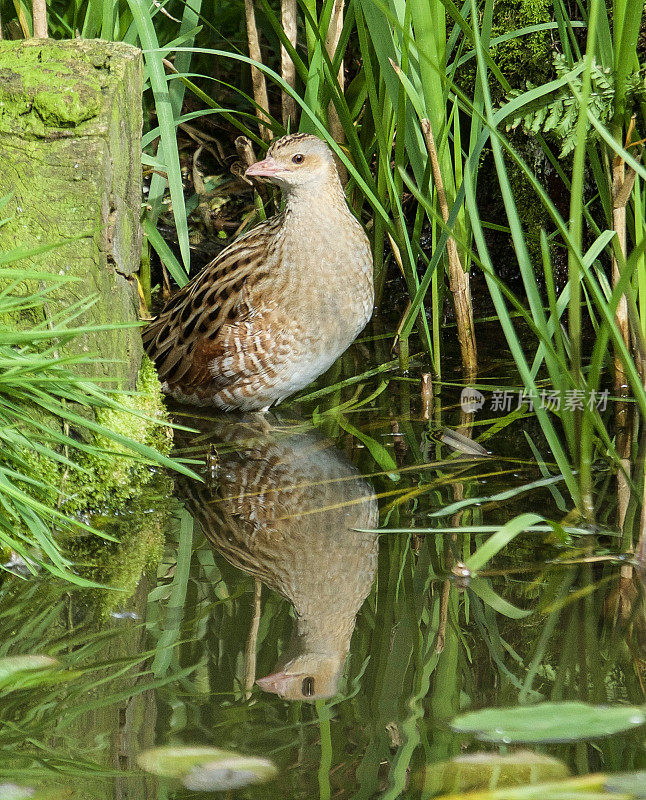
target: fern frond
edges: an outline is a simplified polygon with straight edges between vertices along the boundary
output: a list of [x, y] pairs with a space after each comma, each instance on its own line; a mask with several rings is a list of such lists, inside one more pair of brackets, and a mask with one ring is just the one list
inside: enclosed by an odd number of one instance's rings
[[[560, 141], [561, 149], [559, 157], [564, 158], [573, 150], [576, 142], [575, 131], [578, 114], [578, 97], [582, 91], [582, 72], [575, 69], [581, 62], [571, 68], [562, 54], [555, 54], [553, 63], [558, 79], [568, 76], [568, 82], [558, 89], [522, 106], [507, 123], [507, 131], [514, 130], [520, 126], [527, 134], [552, 133]], [[591, 75], [591, 89], [589, 101], [589, 107], [594, 116], [605, 126], [609, 123], [614, 112], [614, 101], [615, 93], [614, 76], [611, 69], [602, 67], [593, 61]], [[628, 80], [627, 103], [631, 105], [646, 99], [646, 86], [642, 72], [637, 70]], [[507, 99], [521, 98], [526, 92], [519, 90], [512, 90], [507, 93]], [[526, 91], [537, 88], [532, 82], [526, 81]], [[597, 136], [595, 131], [589, 129], [588, 135], [592, 138]]]

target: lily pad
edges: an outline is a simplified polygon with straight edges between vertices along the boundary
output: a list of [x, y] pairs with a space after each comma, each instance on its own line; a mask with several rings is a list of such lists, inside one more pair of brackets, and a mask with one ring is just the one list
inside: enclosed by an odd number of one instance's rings
[[0, 786], [0, 800], [30, 800], [34, 797], [35, 791], [33, 788], [20, 786], [12, 783], [2, 783]]
[[276, 776], [277, 770], [273, 762], [264, 758], [243, 755], [230, 751], [208, 747], [171, 747], [154, 748], [141, 752], [137, 759], [139, 766], [144, 770], [160, 776], [179, 780], [186, 788], [197, 791], [225, 791], [264, 782]]
[[77, 674], [64, 669], [63, 665], [55, 658], [43, 655], [35, 654], [31, 655], [19, 655], [0, 658], [0, 691], [7, 692], [36, 686], [68, 679]]
[[569, 777], [570, 773], [568, 767], [562, 762], [552, 757], [525, 750], [521, 750], [516, 752], [502, 755], [498, 753], [485, 752], [462, 755], [443, 762], [428, 765], [424, 771], [421, 783], [425, 794], [464, 792], [482, 789], [495, 789], [554, 781]]
[[646, 771], [641, 771], [626, 773], [621, 773], [609, 776], [604, 785], [604, 789], [609, 792], [623, 794], [632, 795], [635, 800], [646, 800]]
[[646, 713], [640, 707], [620, 706], [597, 706], [576, 702], [549, 702], [536, 705], [507, 708], [491, 708], [460, 715], [451, 722], [452, 729], [457, 732], [474, 734], [479, 740], [506, 744], [510, 743], [567, 742], [600, 738], [636, 728], [646, 722]]
[[7, 782], [8, 783], [0, 783], [0, 800], [68, 800], [69, 796], [69, 790], [62, 788], [54, 789], [48, 788], [40, 789]]

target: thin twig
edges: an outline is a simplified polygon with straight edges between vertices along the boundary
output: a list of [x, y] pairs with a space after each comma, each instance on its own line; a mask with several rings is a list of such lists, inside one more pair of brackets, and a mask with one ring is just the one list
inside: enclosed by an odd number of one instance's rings
[[158, 0], [152, 0], [154, 6], [165, 16], [175, 22], [181, 25], [181, 20], [176, 18], [172, 16]]
[[[269, 116], [269, 104], [265, 77], [262, 71], [255, 66], [251, 66], [251, 70], [254, 98], [257, 105], [256, 114], [260, 120], [267, 120]], [[255, 10], [253, 0], [245, 0], [245, 8], [248, 44], [250, 58], [259, 63], [263, 64], [255, 15]], [[271, 141], [271, 130], [264, 124], [259, 124], [260, 136], [266, 141]]]
[[186, 123], [181, 123], [177, 126], [197, 144], [210, 152], [218, 163], [222, 165], [226, 165], [226, 158], [221, 144], [215, 137]]

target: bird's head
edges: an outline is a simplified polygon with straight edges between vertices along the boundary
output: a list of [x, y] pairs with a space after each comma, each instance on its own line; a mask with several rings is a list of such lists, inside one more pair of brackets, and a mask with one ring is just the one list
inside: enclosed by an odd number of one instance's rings
[[287, 700], [314, 700], [333, 697], [337, 692], [337, 687], [343, 664], [344, 659], [336, 655], [317, 653], [308, 653], [296, 657], [290, 661], [281, 669], [263, 678], [258, 679], [257, 683], [263, 691], [274, 693]]
[[332, 181], [338, 181], [338, 175], [332, 151], [322, 139], [310, 134], [297, 133], [283, 137], [274, 142], [268, 149], [265, 159], [252, 164], [246, 171], [246, 176], [264, 178], [276, 184], [285, 190], [316, 189]]

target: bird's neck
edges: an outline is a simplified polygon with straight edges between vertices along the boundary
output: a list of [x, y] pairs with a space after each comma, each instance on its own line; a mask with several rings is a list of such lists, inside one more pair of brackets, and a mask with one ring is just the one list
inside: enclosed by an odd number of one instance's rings
[[302, 224], [309, 219], [313, 220], [318, 219], [325, 220], [340, 214], [344, 215], [349, 213], [343, 188], [337, 176], [335, 175], [324, 180], [291, 188], [284, 193], [285, 205], [285, 216], [286, 224]]
[[340, 613], [331, 615], [309, 615], [305, 617], [297, 616], [293, 628], [289, 650], [294, 653], [316, 652], [335, 653], [341, 658], [346, 658], [355, 624], [356, 613]]

